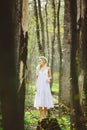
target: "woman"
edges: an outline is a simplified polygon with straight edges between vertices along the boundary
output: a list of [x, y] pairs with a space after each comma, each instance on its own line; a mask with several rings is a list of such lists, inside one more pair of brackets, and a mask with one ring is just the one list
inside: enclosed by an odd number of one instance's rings
[[53, 108], [54, 106], [52, 101], [52, 97], [50, 89], [51, 74], [51, 71], [49, 67], [47, 65], [47, 61], [46, 57], [42, 56], [39, 58], [39, 63], [36, 70], [36, 78], [37, 76], [36, 83], [36, 94], [35, 98], [34, 107], [40, 108], [39, 109], [41, 119], [42, 118], [46, 118], [47, 110], [48, 109]]

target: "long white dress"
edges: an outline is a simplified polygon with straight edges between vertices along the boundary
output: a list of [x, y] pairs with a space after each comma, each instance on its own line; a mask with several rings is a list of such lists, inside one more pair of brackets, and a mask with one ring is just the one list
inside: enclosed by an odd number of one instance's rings
[[52, 108], [54, 107], [53, 100], [52, 102], [52, 97], [50, 89], [50, 84], [47, 82], [48, 78], [48, 67], [47, 67], [43, 70], [39, 70], [38, 75], [36, 86], [36, 90], [37, 89], [34, 103], [34, 107], [38, 108], [39, 107], [47, 107], [47, 109]]

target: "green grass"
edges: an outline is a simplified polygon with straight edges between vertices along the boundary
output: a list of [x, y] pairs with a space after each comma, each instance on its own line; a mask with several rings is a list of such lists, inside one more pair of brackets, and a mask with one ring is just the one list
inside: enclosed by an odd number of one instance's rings
[[52, 92], [57, 93], [59, 92], [59, 84], [57, 83], [53, 83], [52, 88]]

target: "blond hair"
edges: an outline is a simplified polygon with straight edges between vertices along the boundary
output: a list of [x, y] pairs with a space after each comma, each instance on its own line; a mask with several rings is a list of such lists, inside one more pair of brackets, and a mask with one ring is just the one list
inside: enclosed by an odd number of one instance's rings
[[44, 56], [40, 56], [39, 59], [41, 59], [45, 61], [45, 64], [49, 63], [48, 62], [47, 58]]
[[[45, 56], [41, 56], [40, 55], [39, 60], [41, 59], [44, 60], [45, 64], [44, 62], [45, 66], [46, 66], [48, 62], [47, 58]], [[36, 75], [38, 75], [40, 69], [40, 65], [38, 64], [36, 68]]]

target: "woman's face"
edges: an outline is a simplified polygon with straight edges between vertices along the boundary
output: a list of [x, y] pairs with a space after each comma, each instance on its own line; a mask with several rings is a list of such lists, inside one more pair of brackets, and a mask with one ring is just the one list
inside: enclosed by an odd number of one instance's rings
[[45, 62], [43, 59], [39, 59], [39, 62], [40, 66], [44, 66]]

